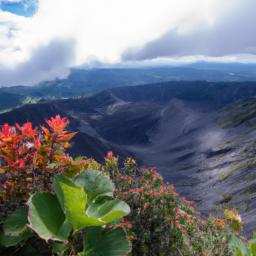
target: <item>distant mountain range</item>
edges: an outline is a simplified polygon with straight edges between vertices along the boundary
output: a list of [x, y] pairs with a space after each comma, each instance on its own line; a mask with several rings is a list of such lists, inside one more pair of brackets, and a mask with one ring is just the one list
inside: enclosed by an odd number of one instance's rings
[[255, 230], [256, 226], [254, 217], [256, 213], [256, 156], [256, 82], [231, 82], [175, 81], [141, 86], [132, 86], [109, 89], [91, 96], [69, 99], [56, 100], [34, 104], [28, 104], [9, 112], [0, 115], [0, 124], [31, 121], [35, 124], [42, 124], [46, 118], [59, 114], [69, 118], [71, 122], [70, 129], [79, 131], [73, 143], [72, 154], [91, 156], [101, 161], [108, 150], [112, 150], [122, 158], [129, 155], [135, 156], [141, 166], [155, 166], [164, 176], [167, 181], [174, 183], [181, 194], [195, 201], [198, 208], [205, 213], [214, 212], [215, 206], [233, 206], [239, 208], [245, 223], [246, 232]]
[[65, 79], [58, 79], [41, 83], [30, 87], [26, 86], [0, 87], [0, 111], [13, 108], [28, 103], [33, 103], [52, 99], [76, 97], [90, 95], [108, 88], [113, 88], [126, 86], [130, 86], [171, 81], [181, 81], [179, 80], [192, 81], [201, 80], [214, 82], [219, 81], [227, 81], [231, 82], [240, 81], [256, 81], [256, 64], [235, 64], [205, 63], [204, 62], [179, 66], [140, 67], [136, 68], [104, 68], [82, 69], [72, 69], [70, 75]]

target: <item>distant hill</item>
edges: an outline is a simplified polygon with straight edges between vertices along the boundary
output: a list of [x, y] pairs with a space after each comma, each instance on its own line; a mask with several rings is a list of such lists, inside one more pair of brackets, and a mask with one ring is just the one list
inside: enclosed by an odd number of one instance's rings
[[30, 86], [0, 87], [0, 110], [2, 110], [20, 106], [28, 102], [36, 102], [44, 100], [63, 98], [78, 97], [93, 94], [108, 88], [113, 88], [163, 82], [170, 81], [194, 81], [198, 80], [211, 81], [227, 81], [231, 82], [240, 81], [256, 81], [256, 65], [252, 64], [230, 64], [208, 63], [197, 63], [176, 67], [172, 66], [139, 68], [105, 68], [83, 69], [72, 69], [70, 75], [65, 79], [57, 79], [53, 81], [46, 81], [34, 86]]

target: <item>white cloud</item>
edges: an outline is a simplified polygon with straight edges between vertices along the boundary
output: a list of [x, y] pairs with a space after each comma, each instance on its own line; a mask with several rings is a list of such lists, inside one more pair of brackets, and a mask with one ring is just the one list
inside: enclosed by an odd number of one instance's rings
[[256, 19], [255, 12], [256, 4], [256, 0], [247, 0], [241, 1], [237, 0], [231, 11], [224, 16], [220, 16], [217, 21], [211, 26], [200, 24], [195, 28], [189, 32], [184, 34], [179, 32], [180, 28], [172, 29], [160, 37], [149, 42], [140, 48], [131, 48], [123, 54], [123, 60], [140, 60], [167, 57], [175, 58], [192, 55], [203, 55], [207, 60], [207, 56], [218, 58], [223, 58], [223, 55], [227, 60], [234, 59], [243, 61], [246, 57], [248, 61], [256, 60], [256, 36], [254, 32]]
[[2, 84], [11, 86], [15, 85], [20, 84], [32, 85], [40, 81], [51, 80], [55, 79], [56, 77], [63, 78], [68, 75], [69, 71], [68, 67], [73, 64], [74, 56], [74, 42], [71, 40], [64, 40], [58, 41], [56, 40], [43, 47], [41, 47], [32, 51], [31, 56], [27, 61], [17, 64], [13, 67], [4, 67], [4, 66], [0, 68], [0, 79]]
[[[168, 31], [177, 28], [179, 35], [186, 35], [202, 24], [207, 27], [215, 26], [218, 19], [234, 6], [238, 0], [138, 0], [78, 0], [74, 1], [66, 0], [40, 0], [37, 14], [31, 18], [20, 17], [9, 13], [0, 11], [0, 66], [6, 70], [8, 69], [14, 72], [22, 66], [33, 62], [35, 52], [40, 51], [40, 48], [44, 49], [52, 42], [64, 42], [71, 39], [75, 42], [74, 51], [74, 61], [65, 61], [65, 63], [59, 63], [58, 71], [62, 68], [65, 70], [71, 65], [79, 65], [95, 60], [106, 63], [115, 63], [121, 61], [122, 54], [129, 48], [138, 47], [142, 47], [148, 42], [156, 39]], [[8, 83], [8, 79], [3, 80], [0, 76], [0, 84], [13, 85], [14, 81]], [[39, 75], [37, 80], [41, 81], [42, 77]], [[20, 83], [25, 81], [27, 79], [20, 79]]]

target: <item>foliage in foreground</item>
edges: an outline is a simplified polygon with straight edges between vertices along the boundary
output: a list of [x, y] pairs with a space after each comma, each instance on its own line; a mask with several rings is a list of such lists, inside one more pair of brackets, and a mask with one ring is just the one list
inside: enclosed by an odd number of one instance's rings
[[[98, 255], [115, 256], [127, 255], [130, 250], [130, 244], [123, 229], [118, 226], [119, 221], [130, 212], [129, 206], [124, 202], [114, 197], [114, 185], [108, 176], [97, 170], [82, 171], [86, 163], [80, 159], [74, 160], [65, 153], [65, 148], [69, 146], [68, 141], [73, 137], [75, 133], [68, 133], [65, 129], [68, 123], [66, 119], [57, 116], [46, 122], [52, 131], [45, 127], [39, 129], [33, 129], [31, 124], [27, 123], [22, 126], [10, 127], [7, 123], [2, 127], [0, 151], [3, 189], [1, 197], [2, 203], [2, 209], [6, 212], [10, 211], [9, 204], [17, 209], [7, 217], [3, 223], [0, 238], [0, 245], [6, 247], [18, 246], [17, 253], [27, 255], [28, 253], [26, 242], [36, 237], [37, 241], [44, 240], [46, 245], [40, 245], [41, 251], [45, 249], [45, 256], [50, 253], [58, 255], [79, 255], [94, 256]], [[112, 228], [107, 227], [108, 223], [112, 223]], [[28, 182], [22, 183], [24, 178]], [[25, 251], [21, 249], [23, 246]]]
[[[13, 211], [18, 205], [26, 202], [30, 195], [38, 190], [43, 191], [51, 191], [51, 181], [53, 174], [61, 174], [71, 164], [71, 160], [64, 150], [70, 146], [69, 142], [76, 133], [70, 133], [65, 129], [69, 122], [67, 119], [57, 116], [47, 121], [48, 127], [44, 126], [33, 128], [30, 122], [25, 123], [21, 126], [18, 124], [11, 126], [5, 123], [0, 130], [0, 172], [1, 176], [0, 183], [0, 217], [4, 217], [9, 211]], [[83, 169], [83, 162], [79, 163]]]
[[3, 224], [3, 231], [0, 237], [1, 245], [8, 246], [13, 246], [20, 243], [29, 238], [34, 234], [48, 243], [54, 253], [60, 255], [85, 255], [89, 256], [94, 255], [119, 256], [126, 255], [130, 250], [130, 246], [125, 233], [122, 229], [116, 226], [109, 228], [104, 228], [107, 224], [117, 221], [130, 212], [129, 206], [124, 202], [118, 199], [113, 199], [113, 184], [109, 178], [98, 171], [89, 170], [79, 174], [72, 179], [62, 176], [58, 176], [54, 177], [54, 186], [55, 194], [48, 192], [37, 192], [32, 195], [27, 202], [28, 208], [24, 207], [20, 208], [8, 217]]
[[234, 255], [236, 248], [230, 245], [231, 238], [235, 237], [240, 241], [238, 234], [242, 228], [240, 215], [234, 209], [226, 210], [223, 219], [211, 217], [207, 220], [200, 217], [200, 213], [194, 209], [193, 203], [179, 196], [176, 192], [174, 186], [164, 182], [162, 176], [154, 169], [150, 168], [144, 169], [137, 169], [135, 160], [128, 158], [124, 163], [123, 169], [118, 168], [118, 159], [112, 155], [108, 154], [105, 164], [101, 166], [101, 170], [109, 170], [117, 187], [116, 191], [116, 195], [130, 205], [132, 213], [125, 218], [124, 224], [132, 242], [132, 255], [138, 256], [151, 255], [196, 255], [207, 256], [214, 255], [223, 256]]
[[121, 167], [117, 158], [109, 151], [102, 165], [91, 159], [79, 158], [74, 160], [64, 150], [70, 146], [69, 141], [76, 134], [65, 131], [69, 121], [58, 116], [47, 121], [48, 127], [33, 129], [30, 123], [14, 128], [5, 123], [0, 133], [0, 167], [1, 173], [0, 180], [3, 190], [0, 198], [1, 212], [5, 215], [12, 212], [3, 223], [0, 239], [0, 245], [12, 248], [4, 251], [5, 255], [58, 255], [119, 256], [126, 255], [131, 248], [127, 238], [131, 241], [132, 247], [131, 255], [137, 256], [178, 255], [224, 256], [234, 255], [251, 256], [255, 255], [255, 240], [248, 242], [242, 239], [238, 235], [242, 228], [241, 219], [238, 213], [232, 209], [226, 209], [222, 218], [215, 218], [203, 219], [194, 208], [192, 203], [181, 197], [176, 193], [174, 186], [164, 182], [162, 177], [152, 168], [138, 170], [135, 160], [128, 158]]

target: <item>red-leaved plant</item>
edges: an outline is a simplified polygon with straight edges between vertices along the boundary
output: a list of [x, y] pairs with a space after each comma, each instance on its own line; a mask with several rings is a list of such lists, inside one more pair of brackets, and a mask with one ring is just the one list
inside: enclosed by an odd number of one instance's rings
[[0, 199], [0, 212], [5, 215], [7, 210], [25, 202], [32, 193], [39, 190], [47, 191], [51, 190], [51, 179], [53, 174], [61, 173], [70, 162], [72, 160], [64, 150], [70, 146], [70, 140], [74, 137], [76, 133], [67, 131], [66, 129], [69, 123], [68, 119], [57, 116], [46, 121], [47, 126], [41, 126], [37, 128], [33, 128], [31, 122], [27, 122], [22, 125], [16, 124], [14, 127], [6, 123], [0, 128], [0, 186], [1, 190]]

